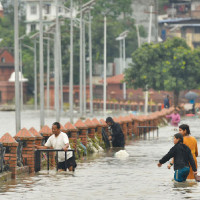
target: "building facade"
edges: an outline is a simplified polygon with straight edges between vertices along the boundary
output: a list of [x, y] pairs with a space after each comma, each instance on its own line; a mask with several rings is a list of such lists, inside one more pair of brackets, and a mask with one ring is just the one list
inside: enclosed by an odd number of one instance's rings
[[[39, 30], [39, 26], [40, 8], [40, 1], [38, 0], [23, 0], [24, 4], [25, 4], [26, 16], [26, 34]], [[53, 0], [43, 0], [42, 15], [43, 23], [45, 31], [46, 29], [47, 31], [48, 27], [54, 23], [56, 16], [56, 8], [55, 1]], [[59, 0], [58, 3], [58, 15], [66, 18], [66, 17], [70, 17], [69, 9], [68, 9], [63, 6], [65, 1], [63, 0]]]

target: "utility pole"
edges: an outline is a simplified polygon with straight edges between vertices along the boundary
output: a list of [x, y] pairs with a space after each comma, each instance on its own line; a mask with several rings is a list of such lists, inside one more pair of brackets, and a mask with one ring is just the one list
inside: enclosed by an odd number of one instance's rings
[[56, 0], [56, 25], [55, 42], [55, 64], [54, 68], [55, 70], [55, 74], [54, 78], [55, 84], [54, 83], [55, 87], [54, 89], [55, 97], [55, 103], [56, 117], [56, 121], [59, 122], [60, 120], [60, 116], [59, 99], [59, 83], [60, 79], [59, 74], [60, 69], [59, 60], [59, 55], [58, 55], [60, 51], [59, 51], [58, 47], [59, 49], [59, 32], [58, 28], [59, 30], [58, 23], [58, 0]]
[[87, 104], [86, 99], [86, 54], [85, 50], [86, 46], [85, 37], [85, 22], [83, 19], [83, 115], [85, 118], [86, 114], [86, 102]]
[[37, 52], [36, 48], [37, 50], [36, 37], [34, 40], [34, 106], [36, 111], [37, 109]]
[[82, 118], [83, 114], [83, 100], [82, 102], [83, 94], [83, 84], [82, 86], [83, 80], [83, 23], [82, 25], [83, 17], [82, 4], [82, 0], [81, 0], [80, 13], [80, 74], [79, 87], [80, 85], [79, 90], [79, 99], [80, 115]]
[[138, 48], [142, 47], [141, 46], [141, 43], [139, 29], [138, 24], [136, 24], [137, 37], [138, 41]]
[[39, 50], [40, 48], [40, 54], [39, 52], [40, 56], [40, 126], [43, 127], [44, 125], [44, 72], [43, 55], [43, 26], [42, 11], [43, 5], [42, 0], [40, 0], [39, 9], [40, 7], [39, 11], [40, 29], [40, 46]]
[[50, 100], [49, 102], [50, 98], [50, 39], [47, 39], [47, 110], [51, 109], [50, 108]]
[[[125, 38], [124, 36], [123, 43], [123, 75], [126, 67], [126, 54], [125, 47], [126, 49], [125, 44]], [[126, 84], [127, 83], [123, 82], [123, 97], [125, 101], [126, 99]]]
[[60, 75], [59, 73], [60, 79], [60, 110], [63, 111], [63, 80], [62, 65], [62, 53], [61, 42], [61, 38], [60, 23], [58, 19], [58, 47], [59, 55], [58, 53], [59, 65], [59, 69]]
[[92, 40], [91, 25], [92, 21], [91, 16], [91, 12], [89, 9], [89, 67], [90, 71], [89, 69], [90, 73], [89, 71], [90, 83], [90, 113], [92, 117], [93, 115], [93, 92], [92, 73], [93, 72], [92, 69], [93, 71], [92, 66]]
[[21, 121], [20, 104], [19, 86], [19, 38], [18, 21], [18, 0], [14, 0], [14, 42], [15, 46], [14, 50], [15, 66], [15, 114], [16, 130], [16, 134], [21, 128]]
[[73, 0], [71, 0], [70, 3], [70, 77], [69, 92], [70, 90], [69, 94], [70, 114], [70, 122], [73, 123], [73, 106], [74, 108], [73, 103], [73, 9], [72, 11], [73, 7]]
[[107, 64], [107, 19], [105, 14], [104, 19], [104, 88], [103, 86], [104, 90], [103, 89], [104, 93], [104, 96], [103, 94], [104, 99], [103, 103], [104, 102], [103, 106], [104, 105], [103, 107], [104, 117], [106, 117], [106, 98], [107, 100], [106, 94], [107, 90], [106, 92], [106, 70], [107, 66], [106, 68]]
[[19, 77], [20, 81], [19, 79], [20, 83], [20, 87], [21, 99], [21, 112], [23, 109], [23, 81], [22, 77], [23, 73], [22, 66], [23, 65], [22, 58], [22, 40], [21, 38], [19, 45], [20, 43], [20, 72], [21, 76]]

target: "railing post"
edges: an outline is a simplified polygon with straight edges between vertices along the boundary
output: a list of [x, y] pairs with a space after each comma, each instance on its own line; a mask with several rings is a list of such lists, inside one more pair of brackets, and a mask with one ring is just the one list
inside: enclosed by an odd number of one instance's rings
[[89, 138], [90, 138], [94, 139], [95, 135], [95, 131], [96, 125], [89, 119], [88, 118], [85, 122], [85, 123], [88, 128], [88, 134]]
[[97, 135], [101, 142], [102, 140], [102, 127], [103, 125], [95, 118], [92, 120], [94, 124], [95, 123], [97, 125], [97, 129], [96, 127], [97, 131], [96, 129]]
[[17, 148], [18, 144], [14, 138], [8, 133], [4, 134], [1, 138], [0, 141], [6, 149], [7, 151], [5, 152], [4, 161], [5, 159], [5, 164], [8, 165], [9, 165], [9, 169], [12, 173], [12, 178], [15, 179], [16, 177], [17, 170], [16, 172], [17, 164]]
[[17, 140], [23, 141], [23, 147], [22, 152], [23, 162], [24, 166], [26, 163], [29, 167], [29, 171], [30, 173], [34, 173], [35, 171], [35, 153], [34, 155], [35, 149], [35, 136], [29, 131], [25, 128], [23, 128], [16, 134], [14, 138]]
[[77, 146], [77, 142], [78, 132], [77, 128], [72, 124], [69, 122], [64, 125], [65, 130], [61, 130], [66, 133], [70, 133], [70, 135], [68, 135], [69, 139], [72, 143], [72, 148], [76, 150]]
[[75, 123], [75, 127], [80, 131], [80, 135], [79, 136], [83, 145], [86, 147], [87, 147], [87, 137], [88, 127], [80, 120], [79, 120]]

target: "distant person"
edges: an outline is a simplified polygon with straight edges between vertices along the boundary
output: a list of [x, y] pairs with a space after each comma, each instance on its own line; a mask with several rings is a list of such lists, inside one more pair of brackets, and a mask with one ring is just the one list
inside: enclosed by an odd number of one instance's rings
[[168, 94], [164, 99], [164, 108], [169, 108], [170, 107], [170, 103], [169, 96]]
[[[50, 136], [45, 144], [45, 146], [36, 146], [37, 149], [47, 149], [51, 147], [53, 147], [53, 149], [62, 149], [65, 151], [67, 151], [71, 149], [69, 142], [69, 140], [67, 134], [60, 131], [60, 123], [58, 122], [54, 122], [52, 126], [52, 131], [53, 135]], [[67, 167], [69, 170], [70, 171], [75, 171], [75, 169], [77, 165], [74, 157], [73, 156], [72, 152], [70, 151], [71, 152], [67, 152], [67, 159], [65, 163], [65, 152], [58, 152], [58, 167], [59, 171], [66, 171]]]
[[124, 148], [125, 143], [123, 131], [122, 130], [119, 123], [115, 123], [113, 119], [110, 117], [109, 116], [106, 120], [107, 125], [110, 126], [111, 130], [111, 136], [109, 136], [109, 140], [113, 141], [112, 142], [112, 146], [115, 147], [120, 147]]
[[195, 101], [196, 100], [193, 99], [189, 100], [189, 103], [192, 104], [192, 114], [195, 114]]
[[170, 118], [171, 120], [171, 125], [177, 127], [180, 121], [180, 116], [177, 109], [175, 109], [173, 113], [169, 115], [166, 115], [166, 118]]
[[174, 176], [174, 180], [178, 182], [182, 182], [185, 181], [190, 171], [190, 165], [191, 165], [193, 172], [194, 175], [197, 176], [197, 171], [196, 167], [195, 162], [191, 153], [191, 151], [189, 147], [184, 144], [183, 143], [183, 138], [182, 134], [178, 133], [174, 135], [174, 145], [166, 155], [160, 160], [159, 159], [158, 167], [161, 167], [162, 165], [163, 164], [170, 160], [170, 158], [174, 158], [174, 172], [175, 170]]

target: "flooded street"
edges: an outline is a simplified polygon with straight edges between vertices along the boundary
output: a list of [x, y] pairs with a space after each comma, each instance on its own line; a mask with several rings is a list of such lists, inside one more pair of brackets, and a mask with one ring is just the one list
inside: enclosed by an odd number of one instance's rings
[[[53, 171], [48, 172], [44, 171], [34, 176], [24, 177], [19, 177], [15, 180], [7, 183], [0, 183], [0, 200], [15, 199], [25, 199], [58, 200], [62, 199], [75, 200], [104, 200], [108, 199], [121, 200], [131, 200], [135, 199], [140, 200], [147, 200], [164, 199], [168, 200], [183, 199], [200, 199], [200, 183], [194, 182], [177, 183], [173, 181], [174, 169], [168, 170], [167, 168], [167, 164], [165, 164], [160, 168], [157, 167], [157, 162], [173, 146], [172, 137], [176, 132], [171, 126], [159, 128], [159, 138], [156, 137], [156, 133], [154, 139], [152, 132], [150, 138], [133, 139], [130, 144], [126, 146], [126, 150], [130, 156], [127, 158], [121, 159], [114, 157], [114, 152], [109, 152], [89, 158], [78, 163], [75, 174], [65, 173], [57, 173]], [[191, 126], [191, 134], [196, 137], [200, 146], [199, 125], [200, 118], [188, 118], [181, 121]], [[200, 159], [198, 159], [198, 166], [200, 166]]]

